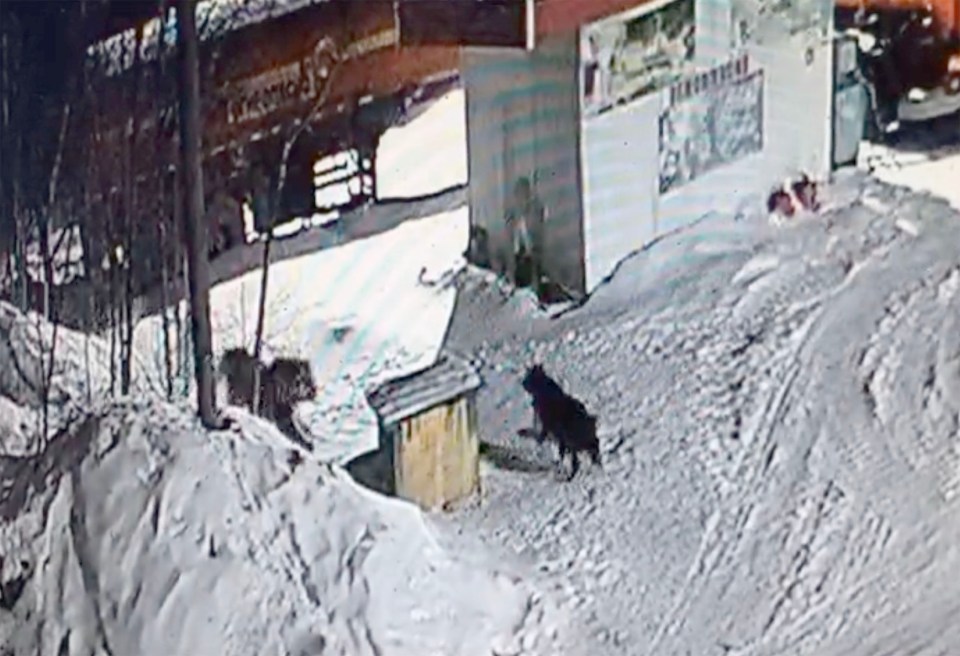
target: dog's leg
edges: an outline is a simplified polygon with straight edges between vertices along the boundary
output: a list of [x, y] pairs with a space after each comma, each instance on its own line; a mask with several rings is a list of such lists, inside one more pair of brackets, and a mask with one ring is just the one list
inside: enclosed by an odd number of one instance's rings
[[542, 444], [546, 437], [546, 431], [540, 418], [538, 413], [534, 409], [533, 418], [533, 430], [538, 444]]
[[579, 461], [578, 456], [576, 450], [570, 449], [571, 461], [571, 470], [568, 479], [569, 482], [575, 477], [579, 470]]
[[590, 455], [593, 462], [596, 465], [601, 469], [602, 469], [601, 457], [600, 456], [599, 446], [590, 449]]
[[559, 472], [561, 475], [564, 469], [565, 460], [568, 450], [566, 446], [563, 442], [558, 439], [557, 441], [559, 453], [559, 460], [558, 464]]

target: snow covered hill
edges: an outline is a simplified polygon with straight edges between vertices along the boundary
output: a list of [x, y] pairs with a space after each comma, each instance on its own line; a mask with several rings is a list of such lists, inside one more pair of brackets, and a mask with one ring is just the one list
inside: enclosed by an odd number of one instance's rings
[[[430, 365], [444, 340], [456, 296], [450, 278], [462, 268], [467, 236], [465, 208], [402, 225], [384, 234], [275, 264], [271, 269], [267, 327], [268, 354], [302, 355], [310, 360], [323, 390], [307, 417], [316, 440], [313, 455], [301, 451], [269, 425], [236, 409], [228, 411], [237, 426], [214, 433], [199, 428], [189, 396], [179, 405], [162, 402], [164, 366], [159, 319], [146, 318], [135, 328], [134, 398], [107, 403], [109, 344], [58, 328], [51, 439], [39, 441], [35, 330], [50, 339], [52, 327], [0, 306], [0, 359], [7, 368], [0, 373], [0, 655], [26, 656], [250, 654], [428, 656], [573, 653], [563, 646], [580, 625], [540, 589], [539, 577], [516, 566], [511, 553], [483, 545], [401, 501], [387, 499], [359, 487], [336, 465], [376, 445], [375, 422], [362, 391], [382, 378]], [[466, 170], [448, 163], [464, 159], [462, 94], [453, 93], [413, 123], [416, 148], [397, 130], [386, 141], [387, 188], [407, 195], [451, 179], [461, 183]], [[260, 274], [253, 272], [211, 290], [215, 344], [220, 348], [251, 342]], [[407, 179], [404, 159], [421, 158], [426, 123], [440, 130], [444, 148], [432, 150], [446, 174]]]
[[[0, 653], [28, 656], [99, 654], [178, 655], [183, 654], [392, 655], [485, 655], [513, 644], [535, 646], [545, 611], [534, 590], [501, 565], [496, 568], [482, 554], [454, 553], [413, 505], [381, 497], [359, 487], [340, 469], [321, 464], [298, 451], [272, 427], [241, 412], [234, 430], [208, 433], [187, 409], [151, 401], [128, 401], [85, 413], [37, 454], [24, 457], [0, 456], [0, 548], [5, 609], [0, 609]], [[547, 642], [536, 653], [554, 653]], [[17, 580], [23, 580], [22, 593], [13, 592]]]
[[[490, 454], [484, 471], [485, 503], [450, 520], [495, 547], [513, 549], [561, 588], [565, 606], [591, 627], [578, 648], [584, 653], [611, 655], [802, 654], [806, 655], [951, 654], [960, 641], [960, 408], [960, 216], [944, 201], [848, 172], [827, 193], [826, 211], [775, 229], [762, 216], [709, 219], [636, 255], [579, 310], [555, 321], [529, 314], [522, 318], [481, 297], [459, 299], [449, 339], [484, 363], [479, 422]], [[599, 417], [605, 470], [584, 467], [583, 476], [565, 484], [552, 474], [556, 451], [516, 435], [532, 418], [518, 381], [524, 367], [537, 358]]]

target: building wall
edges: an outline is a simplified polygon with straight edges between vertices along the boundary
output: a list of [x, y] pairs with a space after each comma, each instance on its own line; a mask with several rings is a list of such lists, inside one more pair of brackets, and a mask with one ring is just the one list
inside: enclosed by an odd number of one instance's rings
[[[669, 102], [669, 88], [653, 92], [617, 109], [583, 119], [582, 155], [585, 203], [584, 222], [586, 288], [591, 291], [623, 258], [659, 236], [692, 222], [710, 212], [733, 212], [750, 202], [759, 203], [773, 185], [801, 170], [820, 177], [829, 173], [832, 93], [832, 45], [820, 30], [803, 30], [792, 36], [785, 31], [765, 28], [762, 43], [748, 42], [745, 47], [752, 70], [763, 70], [763, 143], [760, 151], [714, 169], [666, 193], [659, 192], [659, 115]], [[733, 57], [731, 0], [696, 0], [696, 66], [709, 67]], [[806, 62], [807, 49], [812, 50], [812, 61]]]
[[485, 228], [490, 236], [490, 244], [495, 253], [495, 267], [502, 269], [509, 254], [509, 243], [504, 222], [514, 183], [521, 175], [533, 180], [537, 194], [547, 209], [545, 266], [547, 273], [574, 291], [583, 292], [582, 200], [579, 190], [580, 171], [579, 144], [579, 90], [575, 36], [569, 33], [544, 38], [534, 53], [502, 49], [464, 49], [461, 65], [467, 105], [471, 225]]

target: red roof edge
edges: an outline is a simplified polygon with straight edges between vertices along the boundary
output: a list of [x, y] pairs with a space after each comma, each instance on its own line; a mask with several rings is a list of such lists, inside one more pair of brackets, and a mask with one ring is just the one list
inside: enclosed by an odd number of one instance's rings
[[536, 0], [536, 33], [541, 36], [560, 33], [567, 33], [575, 31], [583, 25], [647, 4], [650, 0]]

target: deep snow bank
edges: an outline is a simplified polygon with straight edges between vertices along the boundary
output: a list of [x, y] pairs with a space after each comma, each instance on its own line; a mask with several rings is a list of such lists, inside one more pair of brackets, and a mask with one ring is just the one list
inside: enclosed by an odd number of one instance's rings
[[[55, 432], [69, 414], [69, 409], [102, 399], [110, 390], [110, 345], [99, 337], [86, 335], [60, 326], [56, 328], [33, 313], [25, 315], [8, 303], [0, 302], [0, 454], [16, 455], [25, 453], [30, 447], [31, 435], [41, 427], [41, 415], [44, 402], [44, 382], [47, 387], [48, 419], [51, 431]], [[138, 392], [148, 391], [157, 382], [150, 377], [140, 361], [135, 359], [132, 369], [132, 391]]]
[[341, 470], [297, 457], [287, 441], [269, 424], [239, 413], [233, 431], [205, 432], [185, 409], [159, 402], [130, 401], [81, 417], [36, 456], [0, 459], [0, 552], [4, 555], [3, 582], [24, 578], [25, 586], [12, 611], [0, 610], [0, 641], [18, 655], [131, 654], [164, 656], [194, 654], [338, 654], [361, 656], [368, 654], [487, 654], [518, 639], [531, 609], [530, 592], [509, 576], [447, 554], [414, 506], [380, 497], [361, 489]]

